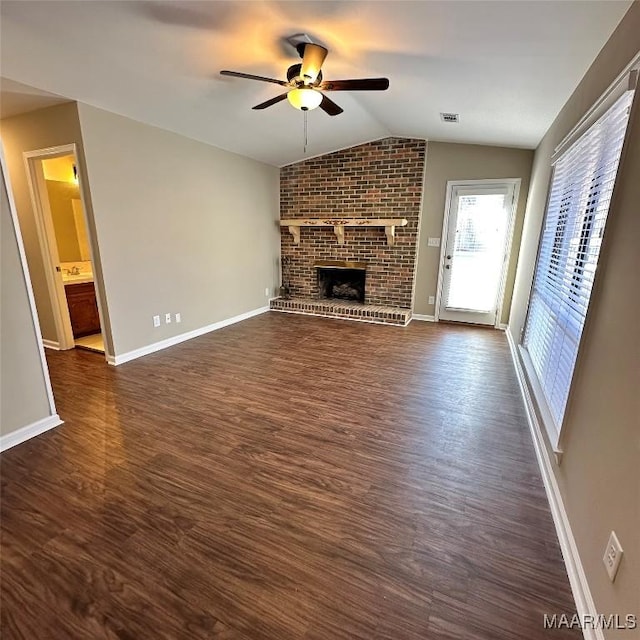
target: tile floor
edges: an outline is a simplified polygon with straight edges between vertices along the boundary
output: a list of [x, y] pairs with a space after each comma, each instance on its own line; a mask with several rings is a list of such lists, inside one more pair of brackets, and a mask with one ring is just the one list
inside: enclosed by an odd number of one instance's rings
[[98, 352], [105, 353], [103, 337], [101, 333], [94, 334], [75, 339], [75, 347]]

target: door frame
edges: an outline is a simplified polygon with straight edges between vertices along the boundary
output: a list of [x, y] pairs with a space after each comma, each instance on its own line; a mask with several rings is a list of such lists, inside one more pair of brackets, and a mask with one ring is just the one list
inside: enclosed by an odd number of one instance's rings
[[485, 187], [493, 185], [498, 186], [508, 185], [513, 187], [513, 199], [507, 227], [504, 255], [499, 284], [494, 328], [501, 328], [501, 319], [508, 268], [512, 245], [521, 182], [521, 178], [503, 178], [499, 179], [461, 180], [447, 181], [442, 233], [441, 238], [437, 285], [434, 314], [434, 318], [436, 322], [440, 321], [440, 307], [442, 295], [446, 249], [454, 187]]
[[105, 360], [108, 359], [106, 333], [101, 298], [95, 285], [96, 273], [96, 253], [94, 249], [94, 239], [88, 217], [88, 211], [84, 191], [82, 170], [78, 158], [76, 143], [62, 145], [24, 152], [23, 157], [34, 216], [50, 301], [53, 313], [58, 343], [43, 340], [43, 344], [50, 348], [65, 350], [74, 348], [75, 343], [62, 275], [57, 269], [60, 263], [52, 217], [42, 170], [41, 160], [70, 155], [74, 157], [78, 180], [79, 194], [82, 205], [85, 225], [88, 237], [97, 303], [100, 320], [100, 328], [105, 344]]

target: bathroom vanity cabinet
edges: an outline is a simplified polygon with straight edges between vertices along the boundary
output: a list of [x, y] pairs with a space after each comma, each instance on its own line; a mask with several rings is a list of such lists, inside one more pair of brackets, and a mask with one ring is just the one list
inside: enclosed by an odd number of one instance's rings
[[84, 336], [100, 332], [100, 322], [96, 298], [95, 290], [93, 282], [87, 282], [75, 284], [65, 284], [65, 290], [71, 321], [74, 339]]

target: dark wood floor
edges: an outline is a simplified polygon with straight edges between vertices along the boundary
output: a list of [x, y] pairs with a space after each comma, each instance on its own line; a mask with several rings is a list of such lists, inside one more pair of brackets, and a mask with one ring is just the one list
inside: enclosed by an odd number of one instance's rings
[[270, 313], [115, 368], [106, 366], [100, 355], [79, 351], [48, 354], [57, 404], [66, 424], [2, 454], [2, 638], [33, 640], [108, 639], [339, 640], [533, 639], [580, 638], [579, 632], [543, 630], [543, 614], [574, 612], [569, 587], [537, 466], [504, 334], [497, 331], [414, 322], [405, 329]]

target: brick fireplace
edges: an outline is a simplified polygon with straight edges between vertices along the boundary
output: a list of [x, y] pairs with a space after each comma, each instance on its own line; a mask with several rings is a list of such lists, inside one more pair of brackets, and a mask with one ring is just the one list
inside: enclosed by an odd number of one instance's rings
[[330, 226], [296, 227], [297, 238], [284, 226], [281, 235], [281, 256], [288, 266], [283, 272], [283, 283], [289, 286], [292, 300], [313, 301], [322, 297], [322, 281], [318, 276], [318, 265], [336, 263], [355, 263], [365, 265], [364, 304], [407, 311], [413, 306], [417, 245], [426, 145], [422, 139], [387, 138], [300, 162], [281, 168], [280, 211], [282, 220], [309, 219], [329, 220], [348, 219], [357, 224], [358, 220], [385, 219], [404, 219], [407, 224], [395, 227], [393, 238], [380, 226], [344, 226], [340, 231]]

